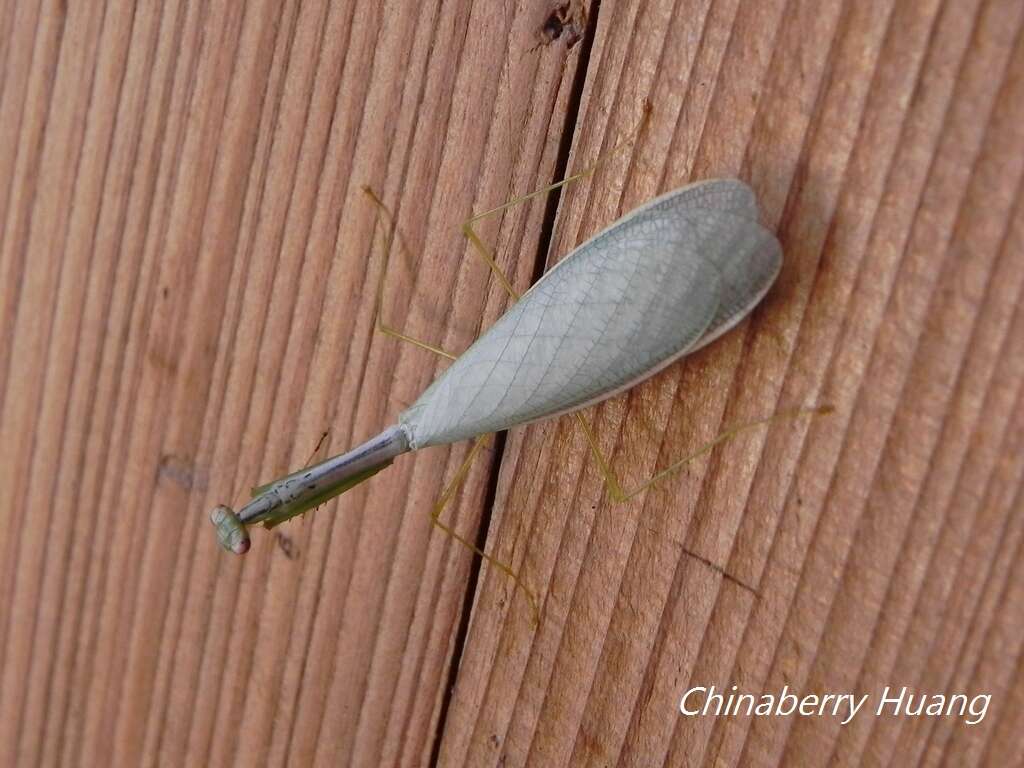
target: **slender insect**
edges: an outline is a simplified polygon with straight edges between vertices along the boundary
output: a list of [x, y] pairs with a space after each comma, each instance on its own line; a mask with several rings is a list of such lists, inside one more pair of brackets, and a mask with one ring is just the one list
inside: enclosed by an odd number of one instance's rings
[[[482, 217], [505, 209], [526, 197], [471, 218], [462, 229], [515, 301], [502, 317], [458, 358], [386, 326], [380, 319], [384, 272], [392, 238], [387, 240], [377, 299], [377, 329], [453, 359], [452, 363], [390, 427], [357, 448], [255, 489], [251, 500], [237, 512], [220, 505], [210, 514], [223, 547], [239, 555], [251, 545], [246, 527], [262, 523], [268, 529], [318, 506], [378, 473], [404, 452], [476, 438], [476, 444], [435, 506], [432, 522], [507, 574], [525, 591], [537, 615], [536, 600], [514, 571], [441, 522], [440, 513], [464, 479], [484, 435], [586, 408], [636, 385], [687, 354], [704, 347], [736, 325], [762, 300], [780, 271], [782, 256], [778, 240], [758, 222], [758, 210], [753, 190], [737, 179], [720, 179], [696, 183], [662, 195], [627, 214], [571, 252], [520, 297], [501, 272], [471, 226]], [[577, 414], [614, 501], [630, 499], [695, 457], [691, 455], [667, 467], [638, 488], [624, 492], [585, 420]], [[778, 415], [725, 432], [696, 456], [738, 431], [772, 421]], [[390, 220], [386, 207], [367, 189], [366, 191]], [[587, 174], [588, 170], [554, 186]]]

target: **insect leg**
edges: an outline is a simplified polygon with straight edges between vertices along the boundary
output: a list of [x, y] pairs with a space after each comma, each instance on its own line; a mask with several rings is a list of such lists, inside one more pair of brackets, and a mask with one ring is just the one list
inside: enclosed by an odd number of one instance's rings
[[307, 460], [306, 465], [310, 465], [320, 452], [323, 447], [325, 446], [326, 440], [329, 434], [329, 430], [325, 430], [321, 434], [310, 456]]
[[472, 225], [487, 217], [501, 213], [515, 206], [589, 176], [595, 172], [597, 168], [627, 146], [633, 143], [643, 130], [651, 111], [650, 102], [644, 101], [642, 117], [636, 127], [607, 153], [599, 158], [590, 166], [559, 181], [480, 213], [473, 215], [462, 224], [462, 232], [473, 248], [495, 275], [504, 289], [514, 301], [520, 299], [520, 294], [515, 290], [507, 277], [498, 265], [491, 250], [484, 243]]
[[[329, 434], [329, 430], [323, 431], [310, 456], [305, 463], [306, 466], [311, 465], [326, 443], [327, 438]], [[322, 504], [313, 509], [314, 512], [319, 510], [323, 506]], [[281, 538], [284, 534], [278, 531], [277, 536]]]
[[431, 521], [435, 526], [509, 577], [524, 593], [530, 605], [535, 627], [539, 622], [539, 608], [537, 600], [533, 592], [512, 567], [488, 554], [471, 541], [457, 532], [450, 526], [441, 520], [441, 513], [455, 495], [467, 476], [472, 463], [478, 454], [487, 436], [482, 436], [475, 439], [471, 448], [465, 459], [456, 472], [452, 480], [435, 503], [431, 513]]
[[[598, 167], [636, 139], [644, 127], [651, 112], [650, 103], [645, 101], [641, 118], [636, 128], [607, 153], [590, 166], [562, 180], [514, 199], [484, 212], [473, 215], [462, 224], [462, 232], [478, 255], [494, 274], [504, 289], [513, 300], [517, 300], [520, 296], [495, 260], [491, 250], [485, 245], [473, 227], [477, 222], [591, 175]], [[362, 190], [378, 208], [379, 215], [385, 220], [384, 253], [382, 266], [376, 289], [374, 316], [375, 329], [383, 334], [409, 343], [453, 361], [457, 356], [429, 343], [410, 336], [387, 324], [382, 318], [382, 310], [385, 278], [393, 244], [396, 238], [397, 230], [393, 215], [388, 207], [369, 186], [363, 185]], [[399, 236], [399, 248], [403, 247]]]
[[[696, 451], [674, 462], [628, 492], [623, 489], [616, 474], [598, 446], [595, 434], [581, 413], [575, 414], [584, 432], [587, 441], [607, 487], [610, 499], [615, 503], [622, 503], [628, 501], [676, 472], [688, 463], [709, 452], [717, 445], [745, 431], [770, 424], [780, 420], [809, 415], [827, 414], [834, 410], [830, 405], [809, 408], [794, 408], [760, 419], [735, 426], [724, 431]], [[755, 589], [737, 579], [720, 566], [695, 552], [683, 547], [685, 554], [698, 560], [740, 586], [756, 594]]]
[[832, 412], [832, 406], [825, 405], [814, 407], [803, 407], [786, 410], [773, 415], [728, 428], [696, 451], [672, 463], [630, 491], [624, 490], [610, 464], [601, 451], [591, 427], [580, 413], [575, 414], [583, 430], [592, 453], [604, 478], [612, 502], [621, 503], [630, 500], [679, 470], [688, 463], [711, 451], [715, 446], [730, 439], [743, 432], [756, 428], [766, 426], [778, 421], [809, 415], [822, 415]]
[[[376, 288], [374, 311], [374, 326], [377, 331], [385, 335], [407, 342], [450, 360], [456, 359], [456, 355], [450, 353], [437, 346], [410, 336], [388, 325], [382, 318], [382, 311], [385, 279], [396, 231], [396, 226], [393, 215], [390, 210], [369, 186], [363, 186], [362, 190], [378, 208], [378, 215], [385, 220], [385, 228], [382, 264]], [[400, 237], [398, 246], [402, 247]]]

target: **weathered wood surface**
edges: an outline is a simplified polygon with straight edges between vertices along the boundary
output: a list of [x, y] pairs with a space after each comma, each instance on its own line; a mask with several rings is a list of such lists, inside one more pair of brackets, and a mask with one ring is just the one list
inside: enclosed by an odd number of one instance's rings
[[[0, 6], [0, 574], [0, 764], [495, 765], [1010, 764], [1024, 759], [1024, 575], [1022, 571], [1024, 443], [1024, 210], [1024, 6], [1018, 0], [605, 2], [560, 10], [552, 3], [285, 2], [7, 3]], [[366, 183], [394, 207], [409, 254], [391, 272], [385, 311], [393, 325], [457, 351], [504, 309], [502, 291], [470, 257], [457, 225], [470, 214], [547, 183], [562, 171], [590, 164], [636, 123], [646, 97], [655, 111], [637, 144], [564, 193], [550, 234], [540, 200], [481, 226], [517, 285], [622, 212], [688, 179], [736, 174], [752, 182], [787, 254], [781, 281], [748, 323], [699, 354], [588, 415], [628, 485], [736, 424], [794, 404], [830, 402], [836, 413], [743, 434], [626, 506], [608, 504], [578, 426], [569, 418], [514, 431], [477, 465], [450, 515], [458, 528], [517, 566], [544, 601], [540, 627], [509, 581], [431, 528], [426, 513], [467, 446], [408, 457], [332, 506], [272, 533], [255, 532], [253, 552], [238, 560], [216, 549], [206, 511], [305, 461], [324, 428], [337, 451], [380, 430], [445, 363], [372, 332], [373, 287], [380, 265]], [[986, 720], [879, 718], [681, 718], [677, 701], [690, 685], [876, 693], [887, 685], [994, 694]]]

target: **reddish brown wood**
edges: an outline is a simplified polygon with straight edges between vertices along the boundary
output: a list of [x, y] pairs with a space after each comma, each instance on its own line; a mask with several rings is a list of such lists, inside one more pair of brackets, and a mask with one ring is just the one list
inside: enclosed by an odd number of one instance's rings
[[[0, 4], [0, 765], [427, 765], [668, 765], [1011, 764], [1022, 761], [1024, 405], [1024, 210], [1024, 7], [1015, 0], [740, 3], [736, 0], [382, 4], [368, 1], [100, 4], [43, 1]], [[467, 249], [458, 225], [471, 214], [551, 182], [565, 144], [570, 172], [594, 162], [635, 125], [648, 98], [654, 110], [639, 142], [563, 193], [547, 261], [647, 198], [692, 179], [736, 174], [753, 184], [787, 259], [779, 283], [748, 323], [692, 358], [587, 415], [629, 486], [732, 426], [796, 404], [830, 402], [836, 413], [742, 434], [628, 505], [609, 504], [577, 424], [567, 418], [510, 432], [502, 453], [490, 450], [447, 515], [469, 537], [487, 523], [487, 549], [516, 565], [543, 600], [543, 622], [533, 627], [528, 603], [496, 569], [476, 569], [466, 551], [430, 527], [427, 513], [467, 446], [409, 457], [317, 514], [255, 537], [253, 552], [239, 560], [217, 550], [206, 511], [305, 461], [324, 428], [337, 452], [381, 430], [445, 363], [372, 332], [373, 289], [380, 265], [372, 208], [359, 189], [369, 183], [394, 209], [408, 254], [394, 260], [385, 306], [390, 323], [457, 351], [504, 310], [505, 296]], [[986, 720], [884, 718], [681, 718], [678, 698], [691, 685], [735, 685], [747, 691], [878, 692], [887, 685], [994, 695]], [[480, 226], [518, 287], [528, 285], [546, 242], [543, 199]]]

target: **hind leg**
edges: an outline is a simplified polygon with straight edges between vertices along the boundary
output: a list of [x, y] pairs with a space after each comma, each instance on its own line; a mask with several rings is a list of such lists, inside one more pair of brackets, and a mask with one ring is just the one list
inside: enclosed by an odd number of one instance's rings
[[743, 432], [757, 428], [767, 426], [775, 422], [807, 415], [822, 415], [832, 412], [832, 406], [825, 406], [793, 408], [773, 415], [731, 427], [725, 430], [696, 451], [675, 461], [628, 492], [622, 488], [617, 476], [598, 446], [596, 438], [590, 426], [580, 412], [575, 414], [583, 430], [594, 458], [604, 478], [609, 496], [613, 502], [620, 503], [628, 501], [675, 473], [688, 463], [708, 453], [717, 445]]
[[[782, 411], [771, 416], [744, 423], [728, 428], [694, 452], [679, 459], [630, 490], [624, 490], [610, 462], [600, 450], [595, 434], [581, 412], [575, 415], [582, 429], [599, 470], [603, 477], [609, 498], [614, 503], [624, 503], [632, 499], [676, 473], [688, 463], [708, 453], [716, 446], [744, 432], [769, 425], [779, 421], [806, 416], [829, 414], [833, 409], [830, 405], [814, 407], [801, 407]], [[740, 586], [756, 594], [756, 589], [736, 579], [723, 568], [704, 557], [684, 547], [682, 551], [687, 555], [698, 560]]]

